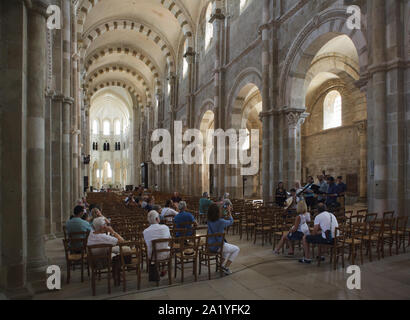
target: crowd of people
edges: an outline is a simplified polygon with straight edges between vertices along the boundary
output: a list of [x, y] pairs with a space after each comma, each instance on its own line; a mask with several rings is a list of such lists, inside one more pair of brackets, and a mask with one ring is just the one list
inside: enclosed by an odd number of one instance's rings
[[[192, 227], [197, 227], [198, 223], [192, 213], [188, 212], [187, 208], [187, 204], [176, 191], [171, 198], [166, 200], [164, 208], [155, 203], [155, 199], [153, 195], [145, 196], [143, 189], [138, 189], [136, 197], [130, 192], [124, 200], [126, 206], [135, 206], [145, 210], [147, 213], [147, 219], [150, 226], [143, 231], [143, 237], [146, 243], [148, 259], [152, 259], [153, 248], [152, 247], [152, 241], [159, 239], [171, 239], [171, 233], [168, 224], [172, 222], [179, 231], [175, 233], [175, 237], [188, 237], [193, 235]], [[113, 254], [119, 254], [118, 244], [125, 241], [120, 234], [115, 231], [110, 225], [110, 220], [103, 216], [100, 206], [93, 204], [89, 205], [84, 197], [77, 201], [73, 214], [66, 223], [65, 228], [68, 235], [74, 233], [88, 233], [87, 246], [108, 244], [113, 246]], [[211, 201], [208, 194], [205, 192], [199, 202], [201, 223], [207, 223], [208, 227], [209, 247], [211, 251], [216, 249], [211, 245], [220, 241], [217, 236], [212, 237], [213, 234], [224, 233], [226, 228], [233, 224], [232, 211], [232, 203], [229, 199], [229, 194], [227, 193], [216, 202]], [[232, 263], [238, 255], [240, 250], [237, 246], [228, 243], [224, 240], [222, 255], [224, 260], [222, 263], [223, 272], [228, 276], [232, 273], [229, 268]], [[158, 249], [169, 248], [167, 242], [159, 244]], [[166, 271], [162, 269], [161, 276], [165, 275]], [[71, 247], [70, 249], [75, 252], [77, 248]]]
[[309, 176], [306, 185], [302, 187], [299, 182], [296, 182], [294, 187], [287, 191], [282, 181], [279, 183], [275, 193], [275, 201], [278, 206], [289, 210], [296, 211], [298, 202], [304, 200], [309, 208], [312, 209], [316, 208], [317, 204], [321, 202], [325, 203], [329, 210], [333, 210], [338, 208], [344, 204], [344, 198], [347, 188], [346, 184], [343, 182], [343, 178], [340, 175], [337, 179], [324, 173], [317, 176], [317, 183], [312, 176]]

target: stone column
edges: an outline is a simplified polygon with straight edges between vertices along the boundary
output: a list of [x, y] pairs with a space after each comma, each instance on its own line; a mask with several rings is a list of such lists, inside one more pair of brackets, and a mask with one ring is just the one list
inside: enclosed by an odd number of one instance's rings
[[52, 234], [52, 129], [51, 116], [52, 100], [53, 92], [48, 91], [46, 96], [45, 109], [45, 167], [44, 171], [45, 175], [45, 234], [49, 236]]
[[32, 7], [29, 11], [28, 16], [28, 39], [27, 86], [27, 159], [27, 264], [28, 280], [32, 282], [44, 277], [44, 273], [47, 260], [45, 254], [45, 177], [44, 173], [45, 167], [45, 90], [46, 86], [45, 82], [46, 74], [46, 4], [41, 1], [32, 1]]
[[[262, 37], [262, 56], [261, 60], [262, 64], [262, 97], [263, 113], [269, 112], [271, 108], [270, 93], [270, 67], [269, 34], [269, 8], [270, 0], [264, 0], [262, 16], [262, 26], [258, 29]], [[271, 120], [272, 112], [262, 117], [262, 135], [263, 139], [262, 144], [262, 168], [260, 168], [262, 177], [262, 197], [265, 202], [270, 200], [270, 181], [272, 178], [270, 171], [270, 150], [272, 146], [273, 131], [271, 128]]]
[[303, 111], [306, 109], [285, 109], [284, 111], [286, 116], [288, 128], [288, 147], [287, 162], [288, 164], [287, 181], [288, 190], [294, 187], [296, 181], [300, 181], [301, 175], [300, 164], [298, 161], [299, 156], [297, 155], [302, 151], [298, 147], [298, 129], [304, 121], [308, 115]]
[[386, 96], [386, 71], [384, 65], [386, 59], [385, 54], [386, 38], [385, 40], [386, 26], [386, 19], [385, 12], [386, 2], [383, 0], [376, 0], [372, 1], [367, 1], [371, 10], [371, 31], [372, 41], [371, 52], [372, 64], [369, 68], [371, 81], [372, 107], [368, 109], [369, 117], [373, 119], [372, 130], [369, 130], [369, 138], [372, 142], [372, 155], [373, 159], [371, 164], [372, 172], [370, 179], [372, 186], [373, 195], [369, 204], [369, 210], [381, 214], [388, 209], [387, 204], [387, 179], [388, 175], [387, 170], [387, 126], [386, 117], [387, 113]]
[[63, 80], [63, 92], [64, 96], [62, 116], [63, 124], [62, 162], [63, 208], [63, 216], [64, 220], [68, 219], [72, 210], [72, 205], [71, 201], [72, 195], [72, 190], [71, 177], [72, 173], [71, 162], [71, 152], [70, 148], [71, 144], [71, 108], [74, 104], [74, 100], [71, 96], [71, 0], [62, 0], [63, 29], [61, 31], [63, 35], [63, 68], [62, 72]]
[[0, 102], [0, 207], [0, 287], [9, 296], [21, 295], [26, 299], [30, 293], [25, 287], [26, 281], [27, 248], [26, 235], [26, 166], [26, 132], [27, 94], [27, 9], [25, 1], [0, 1], [0, 41], [1, 45], [0, 56], [0, 70], [2, 74], [0, 81], [0, 90], [2, 98]]
[[356, 126], [359, 140], [360, 152], [360, 161], [359, 182], [359, 202], [367, 202], [367, 145], [367, 120], [356, 122]]
[[174, 139], [175, 137], [174, 133], [176, 116], [176, 103], [175, 99], [176, 93], [175, 95], [176, 87], [176, 77], [174, 73], [169, 73], [168, 79], [170, 86], [169, 101], [170, 99], [170, 121], [171, 143], [172, 147], [171, 150], [171, 154], [172, 164], [168, 166], [169, 170], [168, 171], [168, 177], [170, 189], [169, 191], [172, 192], [176, 185], [176, 180], [177, 178], [176, 173], [175, 156], [174, 152], [175, 148], [175, 143]]
[[[188, 92], [187, 115], [187, 124], [189, 129], [195, 128], [195, 104], [194, 106], [195, 96], [193, 95], [194, 87], [194, 73], [195, 53], [192, 47], [188, 47], [187, 51], [184, 55], [184, 58], [187, 59], [188, 65]], [[187, 187], [188, 193], [193, 195], [197, 194], [195, 188], [198, 183], [195, 173], [198, 169], [196, 164], [191, 165], [187, 165], [189, 174], [187, 178], [188, 178], [188, 182]]]
[[[214, 27], [215, 58], [214, 71], [214, 90], [215, 130], [220, 129], [225, 129], [225, 110], [226, 110], [222, 104], [222, 96], [223, 76], [222, 67], [223, 63], [222, 58], [223, 58], [222, 47], [223, 49], [222, 27], [225, 16], [222, 12], [222, 4], [220, 0], [215, 0], [214, 3], [213, 14], [210, 21]], [[225, 175], [224, 173], [225, 165], [222, 165], [214, 164], [215, 175], [214, 173], [216, 184], [214, 187], [214, 195], [223, 195], [225, 188]], [[217, 160], [217, 144], [215, 144], [216, 138], [214, 140], [214, 145], [215, 163]]]

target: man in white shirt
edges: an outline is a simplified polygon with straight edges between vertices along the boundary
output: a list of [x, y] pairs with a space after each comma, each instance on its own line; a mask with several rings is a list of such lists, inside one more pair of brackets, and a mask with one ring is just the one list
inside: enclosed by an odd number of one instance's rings
[[[93, 220], [93, 225], [94, 231], [90, 232], [87, 243], [87, 246], [100, 245], [108, 244], [109, 245], [116, 246], [120, 242], [124, 242], [124, 239], [109, 226], [107, 226], [105, 217], [99, 217]], [[96, 249], [92, 252], [97, 254]], [[106, 234], [110, 232], [110, 235]]]
[[[153, 251], [152, 242], [153, 240], [162, 239], [171, 239], [171, 235], [168, 226], [164, 225], [160, 225], [160, 221], [159, 212], [153, 210], [148, 213], [148, 221], [150, 224], [150, 226], [142, 232], [147, 246], [148, 257], [151, 261]], [[157, 249], [169, 249], [169, 243], [164, 242], [157, 245]], [[160, 260], [168, 258], [168, 253], [166, 252], [159, 253], [157, 258]]]
[[[173, 217], [174, 217], [179, 213], [173, 209], [172, 208], [173, 205], [172, 200], [167, 200], [165, 206], [161, 211], [160, 213], [160, 217], [162, 221], [171, 222], [173, 221]], [[166, 216], [166, 220], [165, 218]]]
[[[304, 235], [303, 242], [305, 257], [298, 262], [305, 263], [311, 263], [310, 253], [309, 246], [310, 243], [315, 244], [333, 244], [334, 239], [335, 235], [335, 229], [339, 227], [336, 217], [332, 213], [328, 212], [325, 204], [321, 202], [317, 206], [319, 214], [315, 217], [314, 224], [314, 229], [311, 235]], [[320, 257], [320, 251], [319, 253], [319, 258], [323, 261], [325, 257]]]

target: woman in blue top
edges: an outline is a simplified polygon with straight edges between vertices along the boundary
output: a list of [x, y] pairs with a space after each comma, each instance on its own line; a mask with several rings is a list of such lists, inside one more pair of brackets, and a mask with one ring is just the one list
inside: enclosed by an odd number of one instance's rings
[[[226, 228], [233, 224], [233, 219], [231, 213], [231, 208], [227, 207], [227, 214], [225, 219], [221, 217], [221, 212], [218, 206], [214, 203], [209, 206], [208, 211], [208, 235], [220, 233], [224, 233]], [[223, 255], [222, 268], [225, 274], [228, 275], [232, 274], [229, 268], [232, 263], [238, 255], [240, 250], [237, 246], [230, 244], [225, 241], [223, 248]], [[210, 237], [208, 241], [210, 244], [220, 242], [223, 240], [218, 237]]]

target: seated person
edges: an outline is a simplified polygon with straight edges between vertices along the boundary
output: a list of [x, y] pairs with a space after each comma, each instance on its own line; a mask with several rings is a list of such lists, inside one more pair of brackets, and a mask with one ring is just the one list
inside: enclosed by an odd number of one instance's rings
[[297, 241], [302, 240], [303, 236], [310, 233], [307, 223], [311, 221], [310, 214], [307, 210], [307, 206], [305, 201], [300, 201], [297, 205], [297, 211], [296, 209], [298, 215], [296, 217], [294, 226], [290, 230], [288, 234], [283, 236], [276, 248], [274, 250], [275, 255], [279, 253], [285, 243], [286, 242], [290, 242], [290, 250], [287, 255], [294, 255], [294, 248], [293, 241]]
[[296, 212], [297, 204], [298, 202], [302, 200], [298, 195], [297, 197], [297, 192], [294, 188], [290, 190], [290, 199], [289, 197], [286, 201], [286, 208], [290, 214]]
[[[172, 208], [173, 205], [172, 200], [167, 200], [165, 206], [162, 210], [160, 216], [161, 220], [170, 223], [172, 223], [173, 219], [173, 218], [169, 216], [172, 216], [174, 217], [179, 213], [173, 209]], [[165, 221], [165, 217], [168, 216], [166, 219], [166, 221]]]
[[107, 218], [102, 215], [100, 208], [96, 206], [91, 211], [91, 216], [88, 220], [91, 226], [93, 227], [93, 221], [97, 218], [101, 217], [105, 219], [106, 224], [109, 225], [110, 223], [110, 222]]
[[314, 180], [312, 176], [310, 176], [308, 177], [308, 181], [307, 183], [302, 190], [304, 190], [303, 194], [302, 195], [305, 199], [307, 206], [311, 208], [315, 207], [316, 203], [316, 199], [314, 191], [310, 188], [314, 185]]
[[280, 207], [283, 207], [285, 202], [287, 199], [287, 193], [285, 188], [283, 182], [279, 182], [278, 186], [275, 193], [275, 200], [276, 204]]
[[199, 201], [199, 212], [200, 216], [206, 215], [208, 211], [209, 206], [212, 202], [209, 198], [208, 192], [204, 192], [202, 197]]
[[[153, 210], [148, 213], [148, 221], [151, 225], [143, 231], [143, 235], [145, 242], [147, 246], [147, 252], [149, 261], [151, 261], [153, 252], [152, 241], [159, 239], [171, 239], [171, 235], [168, 226], [160, 224], [160, 220], [159, 213]], [[164, 242], [157, 245], [156, 249], [169, 249], [169, 243]], [[158, 254], [157, 259], [162, 260], [166, 259], [169, 257], [167, 252], [162, 252]], [[165, 275], [164, 269], [160, 275], [163, 276]]]
[[[331, 213], [327, 211], [326, 205], [322, 202], [320, 202], [317, 207], [319, 214], [315, 217], [314, 224], [314, 229], [311, 235], [305, 235], [303, 238], [304, 258], [299, 260], [299, 262], [304, 263], [311, 263], [310, 253], [309, 248], [309, 243], [316, 244], [332, 244], [334, 240], [335, 233], [335, 229], [339, 227], [338, 222], [335, 216]], [[325, 260], [321, 256], [320, 259]]]
[[82, 218], [84, 214], [84, 207], [82, 206], [76, 206], [74, 209], [74, 213], [73, 218], [72, 218], [66, 222], [66, 228], [67, 236], [69, 237], [71, 233], [86, 232], [91, 232], [92, 229], [91, 226], [86, 220], [82, 219]]
[[[89, 234], [87, 245], [89, 246], [109, 244], [109, 245], [116, 246], [120, 242], [124, 242], [124, 239], [109, 226], [108, 226], [104, 217], [99, 217], [93, 220], [93, 231]], [[119, 253], [119, 247], [113, 249], [113, 253]], [[109, 233], [110, 235], [106, 234]]]
[[[225, 233], [225, 229], [233, 225], [233, 219], [230, 210], [227, 211], [227, 217], [225, 218], [222, 217], [220, 209], [217, 204], [211, 204], [208, 209], [208, 235], [220, 233]], [[224, 240], [223, 248], [223, 255], [222, 268], [225, 274], [228, 275], [232, 274], [229, 268], [232, 263], [236, 258], [240, 252], [240, 248], [234, 245], [230, 244], [220, 237], [211, 237], [207, 240], [209, 244], [218, 243]], [[217, 247], [210, 246], [210, 251], [217, 250]]]
[[[175, 226], [175, 228], [180, 229], [184, 228], [190, 230], [185, 232], [186, 237], [187, 236], [192, 236], [193, 234], [191, 225], [182, 225], [180, 224], [191, 223], [196, 227], [197, 223], [194, 217], [191, 213], [187, 212], [186, 213], [187, 205], [185, 201], [180, 201], [178, 205], [179, 213], [179, 214], [175, 216], [174, 220]], [[176, 237], [185, 236], [180, 232], [176, 232]]]
[[178, 192], [174, 192], [174, 194], [172, 198], [171, 199], [173, 202], [174, 203], [178, 204], [181, 200], [182, 202], [182, 198], [180, 197]]
[[148, 212], [153, 210], [154, 202], [154, 197], [149, 197], [151, 198], [148, 198], [146, 206], [144, 208], [147, 212], [148, 210]]
[[228, 217], [231, 216], [233, 208], [233, 204], [232, 203], [229, 199], [225, 199], [223, 202], [222, 209], [223, 207], [223, 215], [224, 217]]

